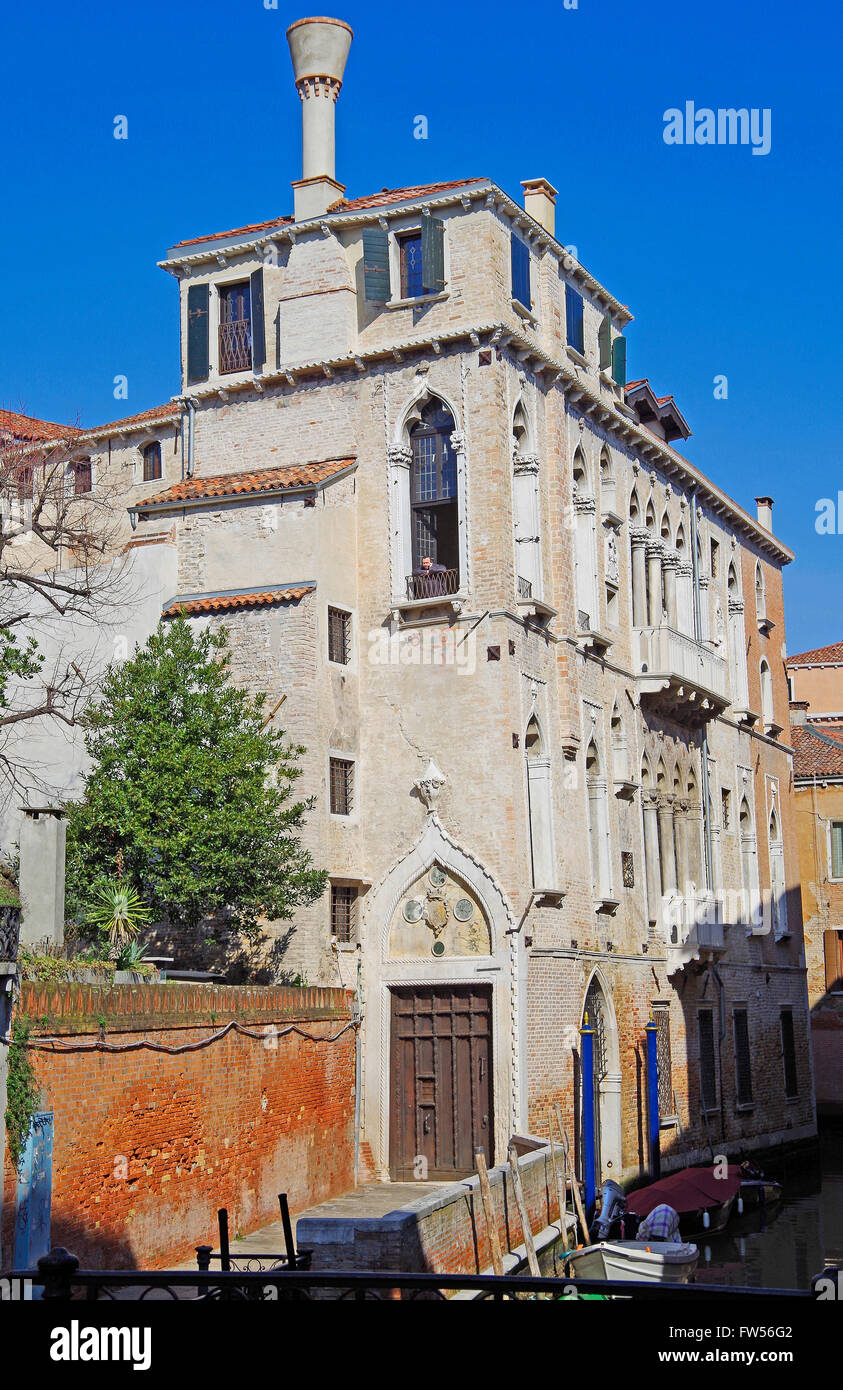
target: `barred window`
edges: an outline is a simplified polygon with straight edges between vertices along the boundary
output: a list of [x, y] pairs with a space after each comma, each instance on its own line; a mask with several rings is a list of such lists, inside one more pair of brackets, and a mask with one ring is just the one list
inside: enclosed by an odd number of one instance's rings
[[88, 494], [92, 489], [92, 467], [90, 459], [82, 459], [74, 462], [72, 466], [74, 478], [74, 495]]
[[698, 1017], [700, 1057], [700, 1080], [702, 1107], [705, 1112], [717, 1108], [717, 1081], [714, 1036], [713, 1011], [709, 1009], [700, 1010]]
[[328, 661], [346, 665], [350, 660], [351, 617], [349, 613], [329, 606], [328, 611]]
[[795, 1098], [798, 1094], [798, 1080], [795, 1044], [793, 1015], [791, 1009], [782, 1009], [780, 1018], [785, 1085], [785, 1094], [787, 1098]]
[[656, 1046], [659, 1113], [661, 1117], [674, 1115], [672, 1076], [672, 1068], [669, 1008], [653, 1008], [653, 1020], [656, 1025]]
[[350, 886], [331, 884], [331, 930], [338, 943], [348, 943], [353, 940], [356, 929], [357, 903], [358, 890], [356, 886]]
[[751, 1104], [753, 1099], [748, 1021], [748, 1013], [746, 1008], [739, 1008], [734, 1011], [733, 1019], [734, 1025], [736, 1083], [736, 1098], [739, 1105]]
[[143, 481], [148, 482], [162, 478], [162, 467], [161, 444], [157, 440], [147, 445], [143, 451]]
[[353, 805], [354, 781], [354, 762], [338, 758], [330, 758], [330, 808], [333, 815], [350, 815]]

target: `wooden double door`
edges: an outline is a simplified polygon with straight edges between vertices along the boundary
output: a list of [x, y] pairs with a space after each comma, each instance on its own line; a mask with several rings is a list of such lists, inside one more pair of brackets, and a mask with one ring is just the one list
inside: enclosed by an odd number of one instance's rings
[[483, 1147], [488, 1165], [493, 1164], [492, 990], [490, 985], [449, 986], [396, 988], [391, 991], [390, 1099], [390, 1170], [393, 1180], [448, 1180], [475, 1172], [474, 1147]]

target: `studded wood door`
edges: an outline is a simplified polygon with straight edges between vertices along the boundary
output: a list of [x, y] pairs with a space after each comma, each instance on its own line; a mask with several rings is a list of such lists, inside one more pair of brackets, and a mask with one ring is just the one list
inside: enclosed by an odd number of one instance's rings
[[390, 1169], [393, 1180], [450, 1179], [475, 1172], [473, 1149], [483, 1146], [489, 1167], [493, 1162], [492, 1013], [491, 986], [403, 988], [391, 991]]

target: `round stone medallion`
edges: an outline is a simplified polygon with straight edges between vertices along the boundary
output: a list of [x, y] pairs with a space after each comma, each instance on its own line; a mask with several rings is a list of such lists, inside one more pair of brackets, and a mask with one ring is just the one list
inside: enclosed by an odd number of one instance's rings
[[430, 881], [435, 888], [441, 888], [444, 884], [446, 880], [446, 876], [445, 871], [437, 865], [431, 868], [429, 875]]
[[468, 898], [459, 898], [453, 907], [454, 915], [460, 923], [470, 921], [474, 914], [474, 905]]
[[433, 955], [439, 957], [443, 955], [445, 951], [445, 944], [440, 940], [438, 940], [433, 943], [431, 950]]
[[423, 907], [422, 902], [417, 899], [408, 899], [405, 903], [403, 909], [403, 915], [406, 921], [412, 924], [418, 923], [422, 919]]

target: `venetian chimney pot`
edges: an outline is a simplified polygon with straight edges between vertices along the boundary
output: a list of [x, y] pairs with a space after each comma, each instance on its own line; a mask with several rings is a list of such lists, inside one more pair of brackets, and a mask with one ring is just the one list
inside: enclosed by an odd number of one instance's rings
[[550, 236], [555, 236], [555, 206], [557, 191], [546, 179], [541, 178], [522, 181], [524, 192], [524, 203], [526, 212], [538, 222]]
[[293, 65], [295, 83], [302, 103], [302, 179], [293, 182], [295, 221], [301, 221], [321, 216], [343, 195], [345, 188], [335, 179], [335, 108], [353, 35], [349, 25], [338, 19], [323, 17], [298, 19], [286, 32]]
[[763, 528], [772, 533], [772, 511], [774, 503], [772, 498], [767, 496], [762, 496], [755, 499], [757, 508], [757, 521]]
[[807, 712], [809, 708], [809, 701], [793, 701], [789, 702], [790, 722], [791, 726], [804, 726], [807, 721]]

